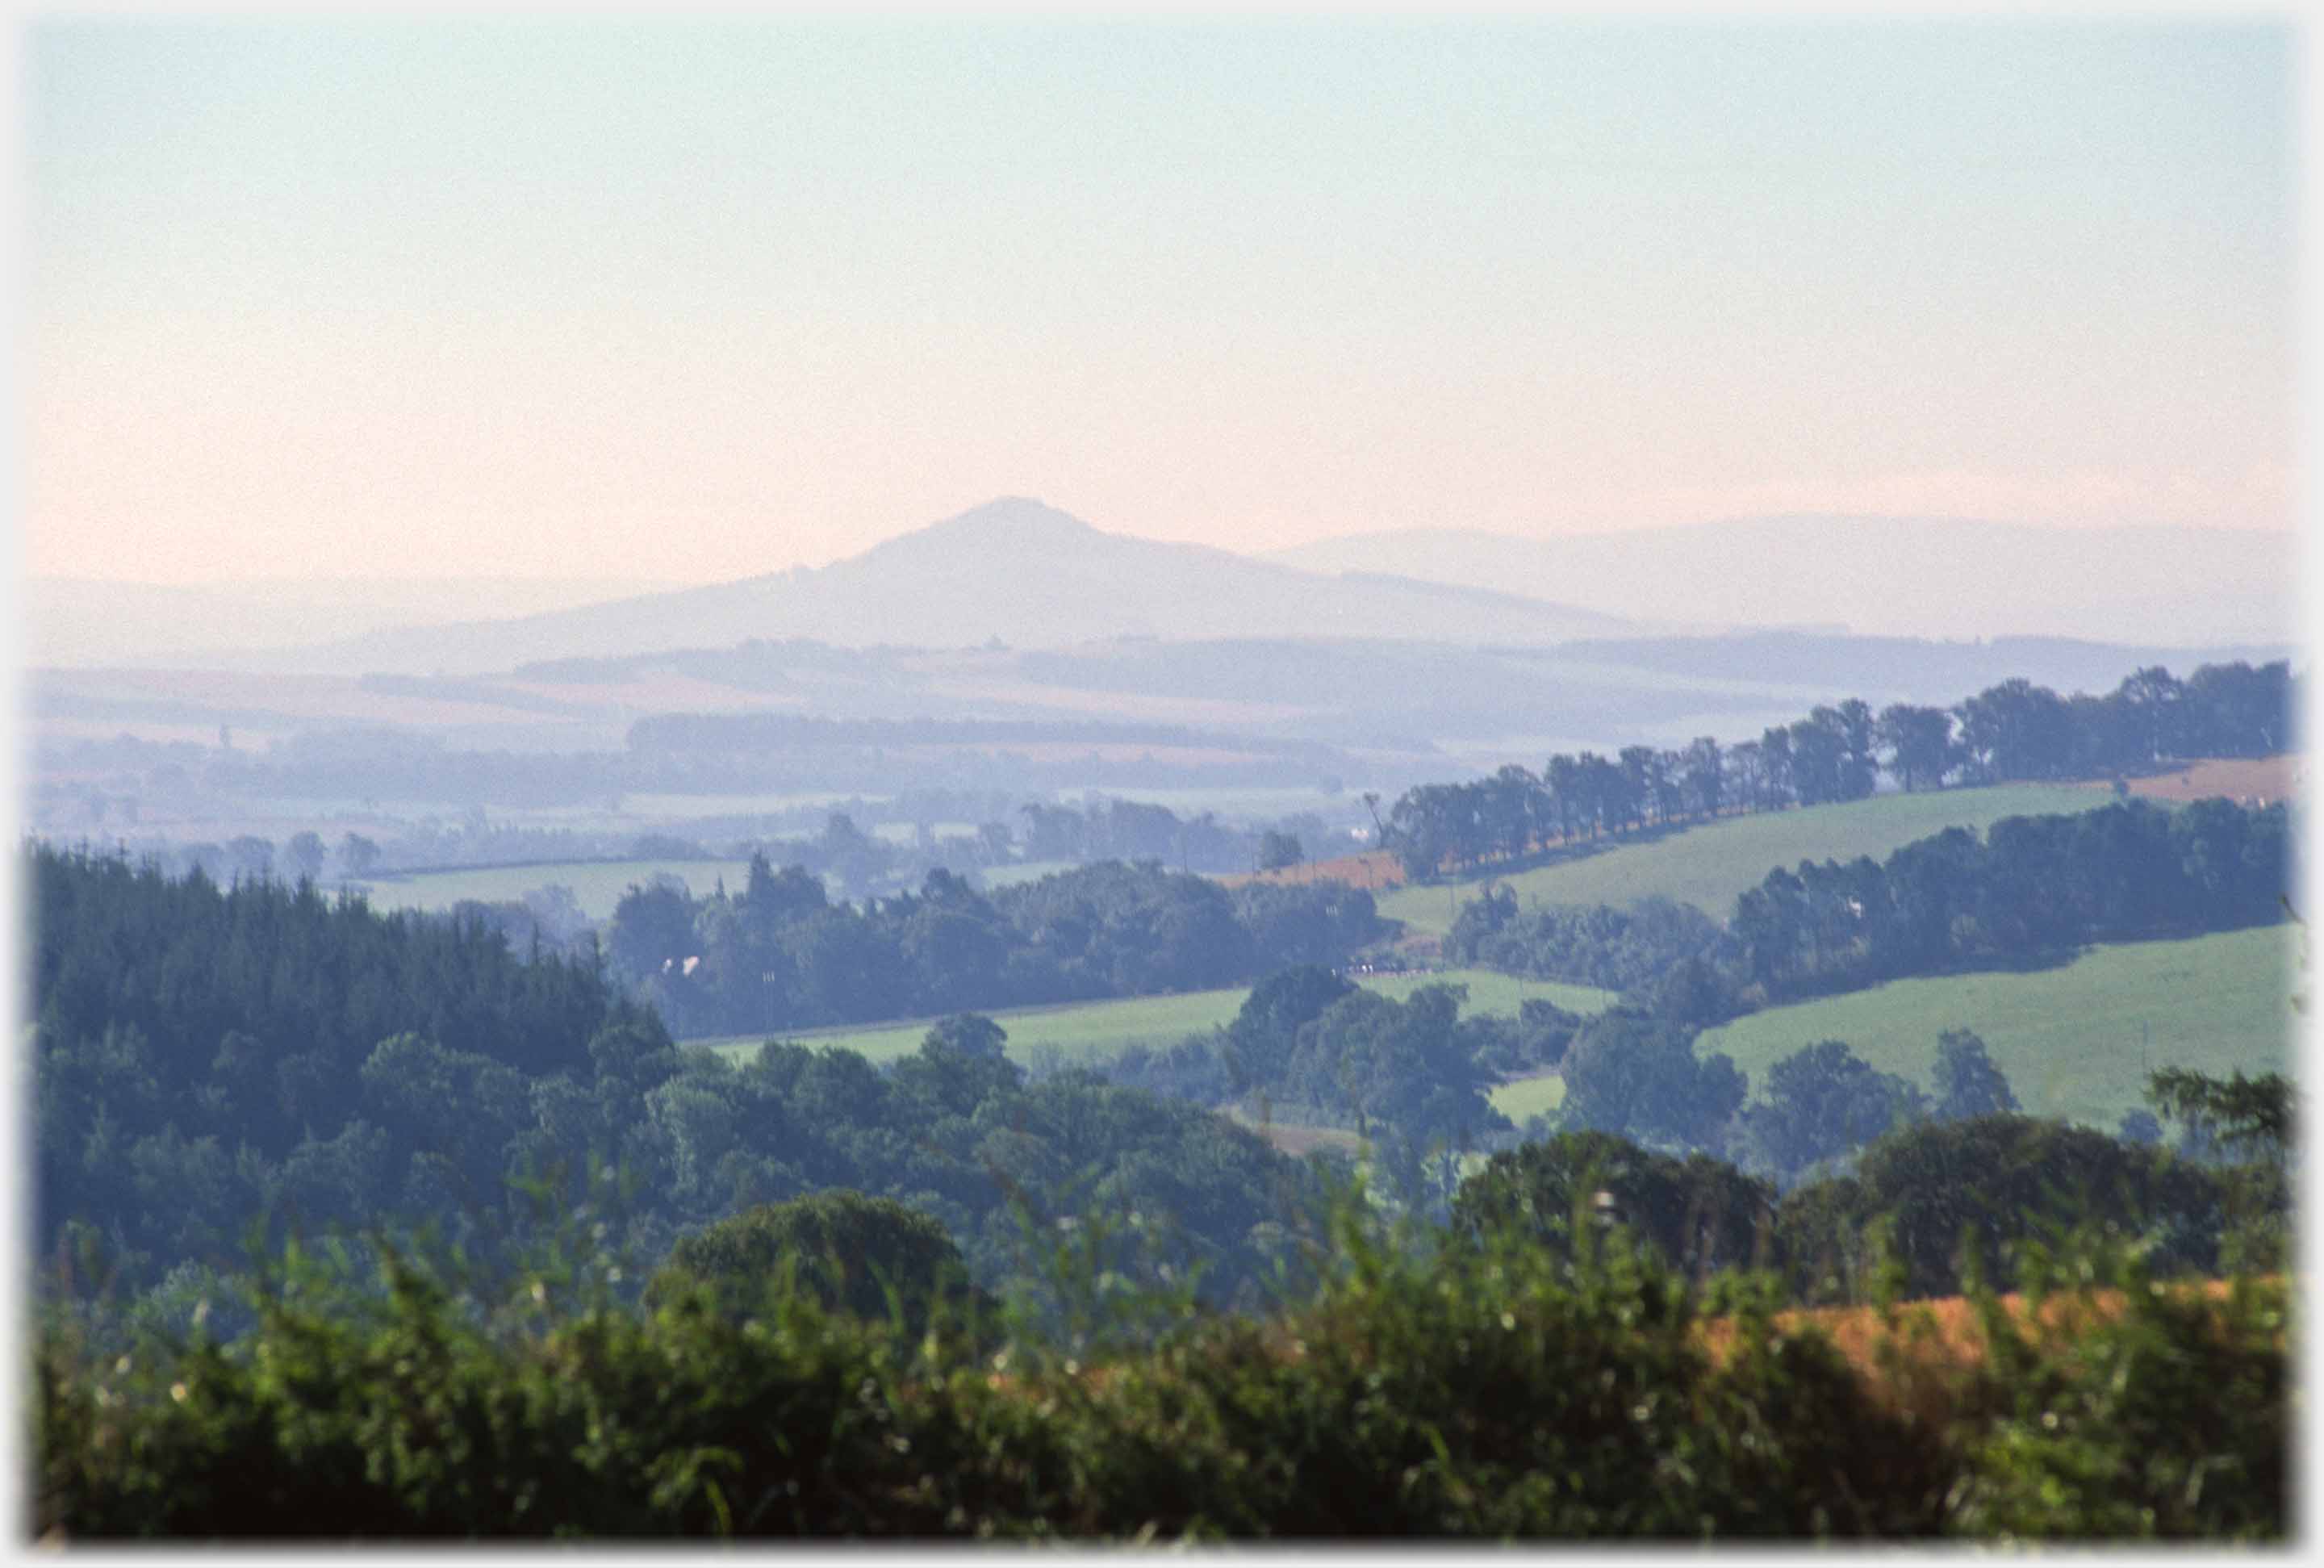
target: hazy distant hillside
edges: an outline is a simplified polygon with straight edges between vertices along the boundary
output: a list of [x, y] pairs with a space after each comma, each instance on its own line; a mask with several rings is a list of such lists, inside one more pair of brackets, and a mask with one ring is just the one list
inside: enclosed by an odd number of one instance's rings
[[1800, 514], [1536, 540], [1463, 530], [1420, 529], [1351, 536], [1270, 553], [1266, 559], [1323, 572], [1392, 573], [1548, 597], [1613, 613], [1715, 626], [1844, 625], [1857, 633], [1927, 637], [2038, 636], [2171, 646], [2294, 641], [2296, 539], [2286, 533], [2149, 527], [2067, 530], [1965, 520]]
[[184, 586], [77, 578], [33, 577], [23, 584], [28, 633], [23, 654], [31, 665], [71, 668], [134, 663], [231, 650], [278, 650], [382, 630], [560, 610], [669, 586], [613, 578], [434, 578], [244, 582]]
[[2021, 677], [2064, 693], [2105, 694], [2134, 669], [2160, 664], [2184, 678], [2200, 664], [2242, 661], [2258, 664], [2295, 655], [2298, 645], [2286, 641], [2189, 647], [2153, 643], [2102, 643], [2061, 638], [2005, 637], [1972, 641], [1770, 631], [1708, 637], [1580, 641], [1524, 656], [1550, 661], [1614, 665], [1683, 679], [1747, 679], [1768, 687], [1836, 696], [1854, 695], [1875, 700], [1946, 705], [1995, 684]]
[[1130, 633], [1166, 638], [1351, 636], [1538, 643], [1648, 629], [1618, 616], [1496, 592], [1370, 576], [1353, 581], [1254, 560], [1224, 550], [1109, 534], [1038, 502], [1015, 497], [989, 503], [820, 569], [797, 568], [770, 576], [515, 619], [358, 637], [300, 656], [306, 669], [462, 673], [503, 671], [524, 662], [736, 644], [749, 639], [811, 639], [843, 646], [964, 647], [996, 639], [1015, 646], [1054, 647]]

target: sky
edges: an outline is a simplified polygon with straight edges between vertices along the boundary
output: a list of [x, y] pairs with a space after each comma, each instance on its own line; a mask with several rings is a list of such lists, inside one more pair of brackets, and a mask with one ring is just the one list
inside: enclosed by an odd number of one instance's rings
[[1109, 530], [1256, 550], [1388, 528], [1468, 527], [1535, 537], [1798, 510], [1964, 515], [2074, 527], [2124, 521], [2289, 529], [2295, 512], [2299, 36], [2282, 22], [1354, 24], [461, 23], [440, 19], [363, 24], [44, 22], [23, 34], [22, 451], [26, 572], [171, 583], [304, 576], [590, 576], [709, 582], [832, 560], [1003, 493], [1038, 496]]

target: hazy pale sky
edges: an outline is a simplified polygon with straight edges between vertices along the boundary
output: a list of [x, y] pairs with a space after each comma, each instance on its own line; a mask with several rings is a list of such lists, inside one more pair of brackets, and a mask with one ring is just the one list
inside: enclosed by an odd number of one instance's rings
[[2285, 25], [2163, 23], [944, 25], [462, 23], [440, 20], [367, 25], [47, 23], [25, 35], [25, 568], [158, 582], [301, 575], [588, 575], [713, 580], [832, 559], [1004, 493], [1038, 495], [1109, 530], [1256, 549], [1396, 526], [1468, 526], [1531, 535], [1803, 509], [2289, 527], [2292, 506], [2296, 36]]

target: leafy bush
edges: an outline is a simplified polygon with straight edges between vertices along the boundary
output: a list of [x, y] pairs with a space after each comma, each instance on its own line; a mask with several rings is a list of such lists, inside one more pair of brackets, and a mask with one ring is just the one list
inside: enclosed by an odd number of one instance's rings
[[825, 1309], [872, 1319], [895, 1314], [905, 1333], [915, 1338], [927, 1330], [933, 1311], [946, 1305], [959, 1317], [973, 1313], [980, 1295], [969, 1282], [961, 1252], [938, 1222], [893, 1201], [841, 1189], [749, 1209], [680, 1240], [645, 1290], [648, 1305], [661, 1305], [705, 1289], [722, 1310], [739, 1316], [790, 1290], [806, 1291]]
[[1942, 1402], [1910, 1400], [1898, 1332], [1856, 1358], [1780, 1305], [1770, 1277], [1726, 1276], [1692, 1288], [1646, 1252], [1579, 1225], [1563, 1254], [1512, 1230], [1431, 1251], [1381, 1231], [1352, 1197], [1310, 1261], [1314, 1277], [1267, 1319], [1210, 1315], [1166, 1291], [1143, 1338], [1045, 1337], [1021, 1316], [990, 1356], [938, 1313], [918, 1339], [782, 1289], [739, 1318], [696, 1289], [645, 1312], [623, 1305], [588, 1266], [459, 1292], [437, 1271], [386, 1251], [369, 1287], [292, 1256], [263, 1282], [255, 1333], [233, 1345], [153, 1337], [116, 1360], [51, 1317], [35, 1345], [36, 1528], [74, 1538], [363, 1538], [742, 1536], [1306, 1539], [1434, 1536], [1682, 1539], [1969, 1536], [2281, 1537], [2289, 1399], [2282, 1288], [2246, 1282], [2212, 1303], [2156, 1289], [2117, 1249], [2070, 1269], [2029, 1249], [2032, 1314], [1980, 1292], [1983, 1357], [1950, 1376]]

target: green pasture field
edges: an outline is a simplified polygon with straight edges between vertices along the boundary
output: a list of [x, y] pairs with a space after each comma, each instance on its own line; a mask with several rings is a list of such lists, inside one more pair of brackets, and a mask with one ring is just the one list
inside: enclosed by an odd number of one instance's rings
[[1562, 1103], [1566, 1091], [1562, 1076], [1553, 1074], [1512, 1080], [1497, 1086], [1487, 1095], [1492, 1106], [1521, 1128], [1532, 1116], [1550, 1114]]
[[1729, 918], [1739, 893], [1758, 884], [1773, 868], [1808, 860], [1882, 858], [1904, 844], [1957, 826], [1982, 831], [1993, 822], [2010, 816], [2071, 813], [2101, 807], [2112, 798], [2104, 789], [2071, 786], [2017, 785], [1886, 796], [1855, 802], [1737, 816], [1504, 876], [1474, 876], [1448, 886], [1397, 888], [1375, 896], [1379, 914], [1402, 920], [1409, 932], [1443, 936], [1450, 930], [1458, 902], [1465, 902], [1487, 881], [1501, 881], [1516, 891], [1522, 904], [1624, 905], [1653, 894], [1695, 905], [1718, 920]]
[[2057, 970], [1911, 979], [1746, 1016], [1697, 1038], [1697, 1054], [1726, 1052], [1749, 1077], [1756, 1093], [1771, 1063], [1812, 1042], [1840, 1038], [1871, 1065], [1930, 1087], [1940, 1032], [1963, 1027], [1981, 1036], [2026, 1112], [2072, 1120], [2112, 1132], [2124, 1113], [2143, 1104], [2145, 1075], [2169, 1065], [2214, 1074], [2289, 1070], [2295, 1017], [2288, 1002], [2296, 977], [2297, 927], [2276, 926], [2189, 939], [2097, 946]]
[[496, 902], [518, 900], [530, 890], [554, 884], [569, 888], [582, 909], [594, 919], [608, 919], [630, 886], [642, 884], [658, 872], [683, 880], [696, 898], [709, 895], [722, 876], [730, 892], [740, 891], [747, 881], [748, 862], [732, 860], [705, 861], [639, 860], [595, 862], [559, 862], [424, 872], [355, 884], [376, 909], [443, 910], [466, 899]]
[[[1021, 1061], [1033, 1053], [1052, 1049], [1069, 1057], [1104, 1059], [1133, 1045], [1164, 1045], [1232, 1021], [1250, 988], [1233, 987], [1202, 992], [1018, 1010], [991, 1015], [1008, 1032], [1008, 1054]], [[1614, 994], [1584, 987], [1520, 979], [1478, 969], [1364, 978], [1360, 983], [1401, 1001], [1424, 983], [1466, 983], [1471, 987], [1465, 1012], [1514, 1014], [1524, 999], [1542, 998], [1571, 1011], [1594, 1014], [1613, 1003]], [[922, 1019], [873, 1026], [853, 1026], [779, 1036], [816, 1047], [833, 1047], [853, 1050], [876, 1062], [916, 1052], [934, 1019]], [[746, 1059], [769, 1037], [754, 1035], [682, 1042], [717, 1049], [737, 1060]]]

